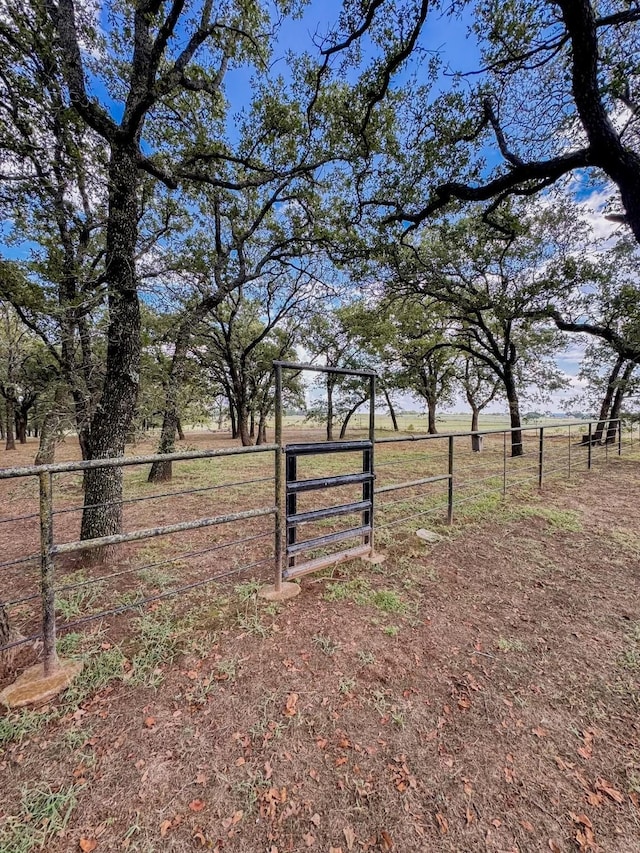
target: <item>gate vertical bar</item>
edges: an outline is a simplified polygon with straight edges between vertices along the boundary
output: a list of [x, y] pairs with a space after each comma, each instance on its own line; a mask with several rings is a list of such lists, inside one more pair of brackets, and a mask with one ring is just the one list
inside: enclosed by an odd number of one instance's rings
[[[286, 484], [297, 481], [297, 456], [293, 453], [288, 452], [285, 454]], [[297, 496], [295, 492], [289, 492], [287, 489], [286, 500], [286, 512], [287, 518], [296, 514], [297, 510]], [[295, 544], [297, 536], [297, 530], [295, 525], [287, 523], [286, 532], [286, 536], [287, 546]], [[287, 560], [287, 567], [295, 567], [296, 559], [295, 555], [290, 555]]]
[[571, 479], [571, 464], [572, 460], [571, 455], [571, 425], [569, 425], [568, 430], [568, 478]]
[[[364, 454], [368, 456], [368, 473], [373, 476], [375, 471], [374, 464], [375, 432], [375, 413], [376, 379], [375, 374], [372, 374], [369, 379], [369, 415], [368, 434], [371, 445], [370, 449]], [[363, 500], [370, 500], [370, 508], [368, 512], [368, 521], [371, 531], [367, 541], [363, 544], [369, 544], [370, 548], [370, 554], [373, 558], [374, 552], [374, 480], [370, 478], [363, 486]], [[366, 512], [363, 517], [367, 515]]]
[[274, 455], [275, 508], [274, 555], [275, 567], [274, 588], [276, 593], [281, 592], [282, 582], [283, 560], [282, 554], [283, 544], [283, 498], [282, 465], [283, 418], [282, 403], [282, 368], [279, 364], [275, 366], [275, 442], [277, 446]]
[[453, 495], [454, 497], [453, 484], [454, 458], [454, 436], [450, 434], [448, 441], [448, 473], [449, 477], [448, 482], [448, 499], [447, 522], [450, 526], [453, 522]]
[[43, 472], [39, 474], [41, 572], [42, 621], [43, 627], [43, 640], [44, 648], [43, 653], [44, 673], [47, 677], [59, 667], [56, 649], [54, 566], [52, 553], [53, 543], [52, 486], [52, 474]]
[[507, 460], [506, 437], [507, 436], [506, 431], [503, 434], [503, 497], [506, 497], [507, 489]]
[[618, 456], [621, 456], [622, 452], [622, 419], [618, 419]]
[[587, 467], [590, 471], [592, 467], [592, 423], [590, 420], [588, 427], [588, 454]]
[[544, 453], [544, 427], [541, 426], [539, 429], [539, 451], [538, 474], [538, 488], [542, 489], [543, 485]]

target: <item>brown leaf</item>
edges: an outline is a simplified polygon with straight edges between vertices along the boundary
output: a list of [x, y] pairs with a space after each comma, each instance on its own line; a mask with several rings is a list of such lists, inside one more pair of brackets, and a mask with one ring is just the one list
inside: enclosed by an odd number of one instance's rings
[[591, 821], [587, 815], [583, 814], [576, 815], [576, 814], [570, 811], [570, 816], [575, 823], [581, 824], [590, 829], [592, 829], [593, 825]]
[[98, 845], [98, 841], [94, 838], [80, 837], [79, 844], [80, 848], [83, 853], [91, 853], [95, 850]]
[[448, 830], [448, 822], [445, 816], [441, 812], [437, 812], [435, 816], [440, 829], [441, 834], [447, 834]]
[[189, 809], [194, 812], [199, 812], [203, 810], [205, 806], [205, 802], [200, 799], [193, 799], [189, 804]]
[[144, 721], [144, 725], [146, 728], [150, 728], [154, 727], [156, 722], [154, 717], [152, 716], [147, 716]]
[[615, 802], [619, 804], [624, 802], [624, 795], [616, 789], [605, 779], [599, 778], [596, 783], [595, 788], [599, 791], [601, 791], [611, 798]]
[[283, 714], [288, 717], [292, 717], [296, 715], [297, 711], [298, 694], [294, 693], [290, 693], [287, 698], [285, 708]]
[[549, 839], [548, 844], [549, 849], [554, 853], [562, 853], [561, 847], [552, 839]]
[[538, 738], [542, 738], [548, 735], [548, 731], [545, 729], [541, 727], [537, 727], [533, 729], [532, 728], [532, 733], [536, 735]]
[[350, 851], [352, 850], [356, 837], [354, 830], [348, 825], [343, 828], [343, 832], [347, 846], [347, 850]]
[[311, 816], [310, 820], [314, 826], [319, 827], [321, 820], [320, 816], [317, 812], [315, 814]]
[[587, 791], [586, 796], [587, 802], [592, 806], [598, 807], [602, 804], [603, 798], [600, 794], [591, 791]]
[[381, 830], [381, 844], [382, 850], [386, 852], [393, 850], [394, 843], [390, 835], [386, 830]]
[[273, 771], [272, 767], [269, 761], [265, 762], [264, 767], [265, 774], [264, 776], [265, 780], [269, 780], [271, 778]]
[[521, 820], [520, 822], [522, 827], [528, 832], [532, 834], [534, 834], [535, 833], [535, 829], [531, 822], [527, 820]]
[[172, 821], [167, 819], [166, 819], [160, 823], [160, 834], [163, 839], [167, 834], [172, 825]]
[[316, 839], [314, 835], [310, 832], [303, 836], [303, 842], [304, 840], [306, 846], [308, 847], [312, 847], [315, 843]]

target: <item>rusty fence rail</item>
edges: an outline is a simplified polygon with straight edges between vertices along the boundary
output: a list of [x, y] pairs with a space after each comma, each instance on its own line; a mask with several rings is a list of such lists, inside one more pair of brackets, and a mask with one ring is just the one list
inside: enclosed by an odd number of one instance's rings
[[[497, 429], [428, 435], [405, 435], [377, 438], [376, 487], [378, 514], [376, 529], [381, 530], [429, 517], [452, 524], [455, 507], [480, 501], [490, 494], [507, 496], [509, 489], [533, 485], [541, 489], [548, 478], [563, 477], [567, 479], [607, 462], [612, 455], [618, 456], [633, 445], [635, 438], [634, 430], [617, 418], [603, 424], [597, 420], [526, 426], [516, 429]], [[411, 479], [399, 482], [393, 475], [395, 470], [410, 467]], [[416, 445], [416, 454], [393, 453], [394, 449], [405, 444]], [[390, 492], [406, 492], [407, 496], [386, 500]]]
[[[55, 607], [61, 595], [92, 586], [102, 586], [107, 582], [174, 564], [183, 565], [186, 559], [202, 557], [267, 538], [272, 539], [276, 565], [281, 534], [278, 502], [272, 485], [278, 482], [279, 446], [269, 445], [145, 455], [0, 469], [0, 481], [17, 480], [38, 481], [39, 511], [5, 516], [0, 513], [0, 527], [20, 524], [25, 535], [24, 523], [37, 521], [37, 548], [32, 553], [0, 561], [0, 566], [4, 579], [0, 602], [5, 608], [18, 607], [41, 600], [40, 630], [30, 632], [28, 636], [16, 636], [0, 648], [1, 653], [25, 644], [42, 640], [45, 675], [57, 667], [56, 641], [58, 630], [70, 631], [91, 622], [120, 614], [273, 563], [274, 555], [230, 567], [152, 594], [133, 596], [133, 600], [100, 610], [58, 625]], [[238, 456], [246, 463], [247, 456], [270, 456], [272, 460], [270, 473], [260, 472], [263, 476], [246, 476], [221, 483], [157, 492], [91, 506], [100, 508], [120, 504], [124, 506], [165, 499], [179, 500], [185, 497], [262, 484], [272, 483], [260, 506], [235, 512], [222, 512], [201, 517], [89, 539], [69, 538], [57, 542], [54, 533], [54, 518], [84, 511], [86, 504], [55, 507], [54, 486], [56, 479], [69, 475], [82, 475], [86, 470], [131, 468], [161, 462], [217, 461]], [[141, 565], [118, 564], [115, 571], [56, 584], [56, 563], [60, 557], [167, 536], [229, 525], [243, 525], [242, 534], [225, 541]], [[19, 574], [18, 583], [24, 585], [28, 572], [35, 569], [39, 590], [12, 594], [9, 573], [13, 570]], [[247, 525], [265, 518], [273, 518], [273, 526], [267, 531], [247, 531]]]

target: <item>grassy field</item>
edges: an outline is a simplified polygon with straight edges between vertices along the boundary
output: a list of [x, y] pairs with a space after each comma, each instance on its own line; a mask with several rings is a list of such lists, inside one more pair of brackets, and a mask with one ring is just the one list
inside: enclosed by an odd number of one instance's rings
[[[0, 853], [126, 850], [153, 853], [201, 849], [227, 853], [283, 853], [287, 851], [591, 851], [640, 852], [640, 599], [638, 582], [640, 473], [632, 451], [572, 480], [549, 479], [542, 495], [527, 485], [515, 487], [506, 502], [498, 489], [458, 505], [453, 527], [434, 521], [442, 540], [429, 546], [416, 538], [411, 525], [400, 524], [380, 533], [379, 547], [388, 557], [380, 567], [356, 561], [302, 580], [302, 595], [285, 605], [263, 604], [256, 595], [261, 579], [248, 577], [100, 620], [60, 636], [60, 652], [85, 659], [84, 674], [60, 700], [43, 708], [0, 716]], [[108, 569], [137, 567], [132, 576], [71, 590], [58, 607], [61, 624], [114, 598], [162, 589], [219, 566], [190, 560], [166, 565], [177, 542], [155, 539]], [[189, 506], [154, 502], [141, 470], [127, 478], [127, 495], [147, 498], [131, 506], [128, 524], [205, 509], [211, 493], [183, 497]], [[387, 471], [400, 478], [440, 461], [409, 444], [388, 446]], [[220, 464], [189, 463], [178, 470], [173, 489], [223, 482], [234, 471]], [[56, 496], [61, 506], [79, 501], [79, 483], [67, 478]], [[7, 504], [14, 514], [31, 505], [24, 482]], [[256, 484], [243, 487], [242, 502], [261, 499]], [[244, 473], [252, 477], [268, 469], [253, 457]], [[60, 568], [64, 578], [91, 570], [71, 564]], [[239, 556], [248, 560], [261, 556], [253, 545]]]

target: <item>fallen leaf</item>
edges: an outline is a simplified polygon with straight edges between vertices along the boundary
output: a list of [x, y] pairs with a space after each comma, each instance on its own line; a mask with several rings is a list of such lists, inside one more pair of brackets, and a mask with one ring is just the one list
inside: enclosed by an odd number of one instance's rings
[[145, 718], [144, 722], [144, 726], [148, 728], [150, 728], [154, 727], [156, 722], [154, 717], [150, 716], [149, 716]]
[[94, 838], [81, 837], [79, 841], [79, 845], [81, 850], [85, 853], [90, 853], [95, 850], [98, 845], [98, 841]]
[[347, 850], [350, 851], [352, 850], [356, 837], [354, 830], [348, 825], [344, 827], [343, 832], [347, 846]]
[[312, 847], [315, 843], [316, 839], [314, 835], [313, 834], [309, 832], [303, 836], [303, 842], [304, 840], [306, 846], [308, 847]]
[[533, 729], [532, 728], [532, 733], [536, 735], [538, 738], [542, 738], [548, 735], [548, 731], [545, 729], [541, 727], [537, 727]]
[[284, 716], [292, 717], [296, 715], [297, 711], [298, 694], [292, 692], [287, 698], [284, 713], [283, 711]]
[[595, 784], [596, 790], [601, 791], [611, 798], [615, 803], [621, 804], [624, 802], [624, 798], [623, 794], [613, 787], [610, 783], [600, 777]]
[[167, 834], [172, 825], [172, 821], [167, 819], [162, 821], [160, 825], [160, 834], [163, 839]]
[[268, 761], [264, 764], [264, 768], [265, 774], [264, 776], [265, 780], [269, 780], [271, 778], [273, 771], [272, 767], [269, 761]]
[[205, 802], [200, 799], [193, 799], [189, 804], [189, 809], [194, 812], [199, 812], [203, 810], [205, 806]]
[[548, 845], [549, 849], [554, 853], [562, 853], [561, 847], [554, 840], [550, 839], [549, 838]]
[[319, 827], [321, 820], [320, 815], [316, 812], [312, 817], [311, 815], [310, 821], [317, 827]]
[[587, 802], [592, 806], [598, 807], [602, 804], [603, 798], [600, 794], [591, 791], [587, 791], [586, 796]]
[[381, 830], [381, 842], [382, 850], [386, 853], [392, 850], [394, 846], [394, 842], [389, 834], [386, 830]]
[[445, 816], [438, 812], [435, 816], [440, 829], [441, 834], [448, 834], [448, 822]]

